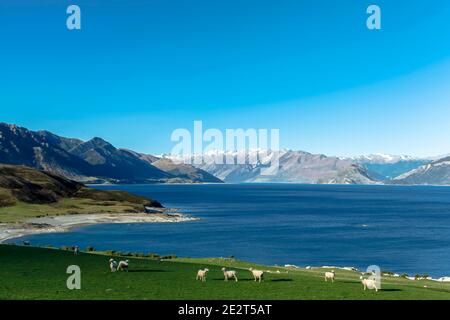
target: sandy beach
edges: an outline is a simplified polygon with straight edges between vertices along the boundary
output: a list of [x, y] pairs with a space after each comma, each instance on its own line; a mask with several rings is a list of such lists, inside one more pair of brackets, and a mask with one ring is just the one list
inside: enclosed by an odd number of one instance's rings
[[172, 223], [198, 220], [199, 219], [178, 213], [169, 214], [165, 213], [147, 214], [149, 213], [124, 213], [120, 214], [104, 213], [102, 214], [80, 214], [42, 217], [29, 219], [24, 222], [16, 223], [0, 223], [0, 243], [10, 239], [32, 234], [59, 232], [65, 232], [75, 227], [97, 224], [116, 223]]

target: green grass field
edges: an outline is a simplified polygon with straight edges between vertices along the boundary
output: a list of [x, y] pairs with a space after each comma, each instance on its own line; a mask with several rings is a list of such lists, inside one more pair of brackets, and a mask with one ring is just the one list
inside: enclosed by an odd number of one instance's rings
[[[176, 259], [169, 261], [162, 261], [136, 258], [130, 259], [130, 271], [110, 273], [108, 263], [109, 257], [100, 253], [81, 253], [76, 257], [69, 251], [8, 245], [0, 245], [0, 299], [170, 299], [236, 299], [240, 300], [255, 299], [450, 299], [450, 284], [423, 280], [417, 281], [395, 278], [382, 278], [382, 291], [364, 291], [358, 280], [359, 274], [355, 272], [337, 270], [337, 279], [336, 283], [324, 282], [323, 275], [324, 270], [288, 270], [284, 268], [257, 266], [249, 263], [225, 259]], [[81, 269], [81, 290], [68, 290], [66, 286], [67, 275], [66, 268], [70, 265], [78, 265]], [[255, 283], [249, 271], [245, 269], [251, 266], [266, 270], [280, 271], [280, 273], [268, 273], [262, 283]], [[223, 265], [238, 271], [239, 282], [224, 282], [220, 269]], [[205, 283], [195, 280], [197, 270], [206, 267], [210, 269]]]

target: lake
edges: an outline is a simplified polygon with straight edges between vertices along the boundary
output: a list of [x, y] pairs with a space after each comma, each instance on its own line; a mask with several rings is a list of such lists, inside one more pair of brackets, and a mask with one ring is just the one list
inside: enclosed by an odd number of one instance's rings
[[[156, 199], [168, 207], [180, 208], [182, 212], [201, 218], [201, 220], [181, 223], [141, 224], [110, 224], [81, 227], [66, 233], [42, 234], [23, 237], [34, 245], [77, 245], [81, 247], [92, 246], [99, 250], [113, 250], [177, 255], [187, 257], [226, 257], [233, 256], [239, 259], [266, 264], [313, 266], [325, 265], [354, 266], [362, 270], [373, 264], [379, 265], [383, 270], [412, 274], [428, 274], [436, 277], [450, 274], [450, 187], [384, 186], [270, 184], [164, 185], [147, 185], [96, 186], [102, 189], [124, 190]], [[9, 242], [19, 242], [15, 239]]]

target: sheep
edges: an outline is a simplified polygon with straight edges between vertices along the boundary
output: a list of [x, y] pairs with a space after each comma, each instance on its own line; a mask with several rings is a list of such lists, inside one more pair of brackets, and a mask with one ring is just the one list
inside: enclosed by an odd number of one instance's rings
[[206, 275], [209, 270], [210, 269], [206, 268], [203, 270], [198, 270], [196, 280], [201, 280], [202, 282], [206, 282]]
[[364, 290], [368, 289], [371, 290], [375, 289], [376, 292], [378, 292], [378, 289], [377, 284], [375, 279], [364, 279], [363, 276], [360, 276], [361, 283], [363, 284], [364, 288]]
[[331, 280], [332, 284], [334, 282], [335, 278], [335, 271], [333, 270], [330, 272], [325, 272], [325, 282], [328, 282], [326, 281]]
[[223, 271], [224, 275], [224, 280], [227, 281], [232, 278], [234, 278], [237, 283], [238, 279], [236, 275], [236, 271], [232, 270], [227, 271], [225, 268], [220, 269]]
[[117, 270], [122, 271], [127, 271], [128, 273], [129, 264], [129, 260], [124, 260], [126, 261], [121, 260], [123, 261], [120, 261], [118, 265]]
[[250, 268], [249, 271], [251, 271], [253, 275], [255, 283], [257, 281], [261, 282], [263, 279], [264, 272], [260, 270], [256, 270], [252, 268]]
[[118, 263], [113, 259], [111, 259], [109, 260], [110, 264], [110, 268], [111, 272], [113, 272], [117, 271]]

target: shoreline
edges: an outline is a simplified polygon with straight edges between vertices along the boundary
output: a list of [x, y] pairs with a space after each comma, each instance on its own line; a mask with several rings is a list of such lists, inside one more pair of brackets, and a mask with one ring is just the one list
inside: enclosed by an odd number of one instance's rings
[[[355, 267], [347, 266], [344, 267], [340, 266], [326, 266], [328, 265], [320, 266], [311, 266], [301, 267], [296, 265], [290, 264], [286, 264], [282, 267], [289, 269], [296, 270], [320, 270], [325, 269], [327, 270], [332, 269], [350, 271], [357, 272], [362, 274], [364, 273], [368, 273], [368, 271], [362, 271]], [[450, 282], [450, 276], [442, 276], [438, 278], [434, 278], [431, 276], [424, 277], [424, 276], [417, 278], [408, 274], [404, 276], [394, 272], [384, 272], [382, 270], [380, 276], [384, 277], [397, 278], [401, 278], [413, 281], [424, 280], [447, 283]]]
[[[74, 228], [92, 225], [105, 224], [153, 223], [175, 223], [201, 220], [198, 218], [178, 213], [155, 213], [151, 214], [147, 213], [96, 213], [94, 214], [79, 214], [41, 217], [33, 218], [29, 219], [24, 222], [12, 223], [0, 223], [0, 244], [6, 244], [5, 241], [29, 235], [48, 233], [58, 233], [67, 232]], [[292, 264], [286, 264], [280, 267], [293, 270], [334, 269], [361, 272], [358, 268], [354, 267], [330, 266], [310, 266], [302, 267]], [[404, 278], [412, 281], [423, 280], [428, 280], [438, 282], [450, 282], [450, 276], [442, 276], [438, 278], [429, 277], [416, 279], [410, 275]], [[382, 272], [382, 276], [386, 277], [401, 278], [400, 274], [395, 273], [389, 274]]]
[[175, 223], [200, 220], [199, 219], [179, 213], [100, 213], [94, 213], [92, 214], [80, 214], [53, 216], [40, 217], [28, 219], [24, 222], [10, 223], [0, 223], [0, 244], [5, 243], [5, 241], [29, 235], [47, 233], [52, 233], [67, 232], [74, 228], [91, 225], [116, 223], [120, 224], [137, 223]]
[[[103, 213], [81, 214], [62, 215], [38, 217], [28, 219], [23, 222], [7, 223], [0, 223], [0, 244], [6, 244], [6, 241], [30, 235], [50, 233], [60, 233], [67, 232], [75, 228], [92, 225], [109, 224], [157, 223], [176, 223], [201, 220], [192, 216], [179, 213], [176, 209], [164, 208], [155, 208], [153, 213]], [[302, 267], [291, 264], [285, 264], [284, 267], [290, 269], [303, 269], [307, 270], [314, 269], [337, 269], [360, 272], [357, 268], [353, 267], [327, 266], [310, 266]], [[406, 279], [411, 280], [428, 280], [440, 282], [450, 282], [450, 276], [442, 276], [438, 278], [429, 277], [421, 279], [415, 279], [409, 275]], [[395, 273], [382, 275], [395, 278], [400, 278], [400, 274]]]

